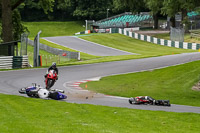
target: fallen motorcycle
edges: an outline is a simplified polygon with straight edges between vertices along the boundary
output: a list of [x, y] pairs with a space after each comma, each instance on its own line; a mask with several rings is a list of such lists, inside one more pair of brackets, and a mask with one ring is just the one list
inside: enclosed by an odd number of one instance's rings
[[171, 106], [170, 101], [168, 100], [157, 100], [149, 96], [138, 96], [136, 97], [132, 97], [129, 99], [129, 103], [132, 104], [137, 104], [135, 105], [143, 104], [156, 105], [160, 106], [158, 105], [163, 106]]
[[48, 90], [44, 88], [39, 85], [36, 85], [36, 83], [33, 83], [32, 86], [28, 87], [21, 88], [19, 91], [19, 93], [23, 94], [27, 94], [30, 97], [38, 98], [47, 99], [49, 98], [57, 100], [65, 99], [68, 97], [62, 93], [64, 93], [64, 91], [62, 90], [54, 89]]

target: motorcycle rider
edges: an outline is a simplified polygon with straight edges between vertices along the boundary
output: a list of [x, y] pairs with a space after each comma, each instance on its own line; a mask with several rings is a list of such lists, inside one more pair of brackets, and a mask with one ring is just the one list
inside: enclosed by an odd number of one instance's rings
[[49, 67], [45, 76], [44, 77], [46, 78], [50, 70], [55, 70], [57, 74], [57, 79], [55, 80], [58, 80], [58, 70], [56, 66], [56, 63], [54, 61], [50, 67]]

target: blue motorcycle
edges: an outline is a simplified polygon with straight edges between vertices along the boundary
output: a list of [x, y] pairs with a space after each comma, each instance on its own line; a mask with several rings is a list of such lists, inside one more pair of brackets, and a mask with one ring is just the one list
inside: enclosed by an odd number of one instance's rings
[[28, 87], [21, 88], [19, 91], [19, 93], [23, 94], [27, 94], [30, 97], [38, 98], [47, 99], [49, 98], [57, 100], [66, 99], [67, 97], [64, 93], [63, 95], [64, 91], [63, 90], [53, 89], [47, 90], [47, 89], [40, 86], [41, 85], [36, 85], [36, 83], [33, 83], [32, 86]]

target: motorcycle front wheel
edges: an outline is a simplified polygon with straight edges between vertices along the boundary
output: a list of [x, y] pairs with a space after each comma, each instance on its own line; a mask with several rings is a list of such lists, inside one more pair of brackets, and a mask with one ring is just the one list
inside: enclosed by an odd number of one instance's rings
[[48, 79], [46, 89], [49, 89], [54, 85], [55, 81], [51, 79]]

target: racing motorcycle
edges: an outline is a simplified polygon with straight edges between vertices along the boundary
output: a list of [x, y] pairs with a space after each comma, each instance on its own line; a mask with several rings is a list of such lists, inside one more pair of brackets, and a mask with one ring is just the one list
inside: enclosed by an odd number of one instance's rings
[[58, 77], [56, 71], [54, 70], [50, 70], [47, 75], [45, 79], [46, 90], [47, 88], [49, 90], [55, 83]]
[[136, 105], [143, 104], [156, 105], [160, 106], [158, 105], [163, 106], [171, 106], [170, 101], [168, 100], [157, 100], [149, 96], [138, 96], [136, 97], [132, 97], [129, 99], [129, 103], [132, 104], [138, 104]]
[[68, 97], [62, 93], [64, 93], [64, 91], [62, 90], [54, 89], [48, 90], [44, 88], [39, 85], [36, 85], [36, 83], [33, 83], [32, 86], [28, 87], [21, 88], [19, 91], [19, 93], [23, 94], [27, 94], [30, 97], [38, 98], [47, 99], [49, 98], [57, 100], [65, 99]]

